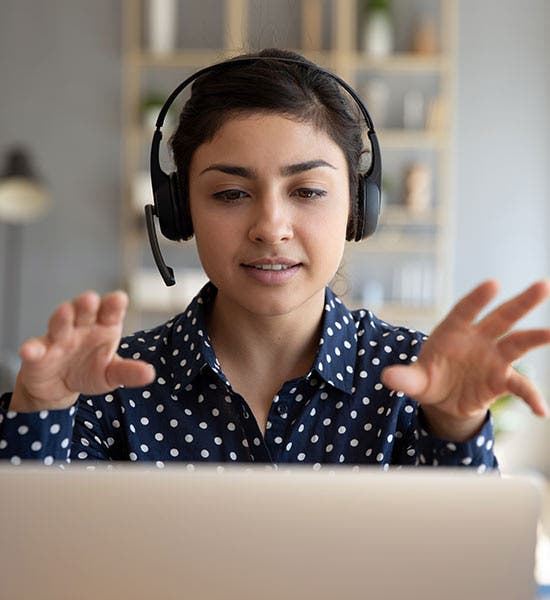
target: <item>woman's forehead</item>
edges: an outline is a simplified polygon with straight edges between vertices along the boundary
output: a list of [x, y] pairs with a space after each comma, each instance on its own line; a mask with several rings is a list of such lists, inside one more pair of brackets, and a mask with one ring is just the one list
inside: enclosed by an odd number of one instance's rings
[[211, 138], [198, 147], [194, 154], [194, 159], [200, 162], [204, 160], [238, 158], [254, 161], [259, 160], [263, 157], [281, 157], [286, 162], [330, 156], [333, 161], [345, 161], [343, 152], [326, 131], [313, 122], [301, 120], [284, 114], [262, 113], [247, 113], [232, 116], [225, 121]]

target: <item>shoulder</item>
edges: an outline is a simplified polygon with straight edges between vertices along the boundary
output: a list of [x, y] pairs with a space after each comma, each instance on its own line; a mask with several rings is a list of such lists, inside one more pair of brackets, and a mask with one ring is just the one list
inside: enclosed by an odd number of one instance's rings
[[196, 296], [184, 311], [175, 315], [166, 321], [150, 329], [137, 331], [121, 339], [118, 352], [122, 357], [147, 360], [155, 356], [166, 355], [166, 360], [178, 348], [178, 352], [183, 351], [187, 348], [193, 351], [193, 347], [205, 337], [205, 324], [204, 319], [205, 307], [211, 300], [212, 292], [208, 283]]
[[371, 310], [360, 309], [352, 312], [356, 321], [358, 329], [358, 355], [363, 354], [366, 359], [367, 355], [372, 363], [383, 366], [389, 364], [416, 362], [422, 346], [427, 337], [423, 332], [401, 325], [391, 324], [376, 316]]
[[353, 325], [356, 332], [358, 357], [369, 357], [375, 363], [393, 361], [414, 361], [427, 337], [422, 331], [399, 324], [392, 324], [379, 317], [372, 311], [366, 308], [360, 308], [349, 310], [341, 299], [328, 288], [327, 293], [327, 306], [332, 307], [338, 312], [341, 319], [349, 320]]
[[350, 311], [356, 325], [359, 337], [367, 335], [368, 339], [389, 340], [394, 340], [400, 342], [406, 341], [411, 342], [415, 341], [413, 345], [420, 344], [427, 339], [427, 335], [421, 331], [401, 324], [390, 323], [379, 317], [369, 309], [364, 308], [360, 308]]
[[383, 339], [388, 338], [400, 341], [409, 340], [417, 340], [417, 344], [427, 339], [427, 335], [417, 329], [411, 328], [401, 324], [392, 324], [379, 317], [372, 311], [367, 308], [358, 308], [350, 309], [346, 306], [345, 302], [327, 286], [325, 300], [325, 312], [330, 313], [331, 311], [335, 313], [335, 318], [343, 320], [345, 322], [351, 321], [355, 326], [358, 336], [363, 336], [367, 331], [369, 339], [373, 337]]
[[145, 359], [147, 354], [156, 354], [164, 347], [169, 346], [173, 337], [174, 327], [176, 323], [185, 319], [185, 313], [180, 313], [167, 321], [150, 329], [137, 331], [122, 338], [120, 342], [118, 353], [124, 358]]

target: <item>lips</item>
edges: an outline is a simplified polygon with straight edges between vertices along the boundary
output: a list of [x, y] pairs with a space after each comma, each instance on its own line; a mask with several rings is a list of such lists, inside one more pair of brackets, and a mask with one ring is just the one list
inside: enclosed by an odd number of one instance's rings
[[241, 264], [247, 274], [257, 283], [264, 285], [282, 285], [292, 280], [301, 269], [303, 263], [284, 257], [264, 257], [262, 258], [245, 262]]
[[280, 271], [290, 269], [301, 264], [301, 263], [291, 259], [285, 258], [263, 258], [244, 263], [241, 264], [246, 267], [267, 271]]
[[258, 269], [266, 271], [277, 271], [286, 270], [292, 268], [294, 265], [271, 264], [267, 264], [263, 265], [245, 265], [253, 268]]

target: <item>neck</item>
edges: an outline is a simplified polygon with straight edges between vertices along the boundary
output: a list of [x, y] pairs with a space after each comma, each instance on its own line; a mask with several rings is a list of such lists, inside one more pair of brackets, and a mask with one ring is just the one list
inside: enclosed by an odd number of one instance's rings
[[304, 375], [309, 371], [317, 352], [320, 337], [324, 303], [324, 289], [290, 313], [279, 315], [258, 315], [236, 306], [231, 300], [218, 293], [208, 319], [208, 332], [216, 354], [226, 375], [244, 373], [266, 374], [276, 372], [281, 379], [287, 380]]

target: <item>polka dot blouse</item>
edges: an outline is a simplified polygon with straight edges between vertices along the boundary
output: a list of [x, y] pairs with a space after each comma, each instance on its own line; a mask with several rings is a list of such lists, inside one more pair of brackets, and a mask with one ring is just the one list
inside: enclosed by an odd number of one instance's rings
[[217, 288], [208, 283], [186, 310], [161, 326], [121, 339], [119, 355], [149, 361], [156, 369], [156, 381], [144, 388], [118, 388], [105, 395], [81, 396], [73, 407], [64, 410], [18, 413], [9, 410], [10, 393], [2, 396], [0, 415], [0, 457], [17, 464], [26, 459], [37, 459], [48, 465], [60, 461], [104, 460], [119, 461], [154, 461], [160, 468], [168, 461], [200, 462], [309, 463], [316, 469], [323, 464], [377, 465], [386, 469], [391, 465], [457, 465], [476, 467], [479, 472], [498, 466], [493, 451], [493, 434], [490, 414], [478, 436], [464, 443], [449, 442], [432, 436], [424, 422], [421, 409], [413, 399], [385, 388], [380, 379], [382, 369], [389, 364], [404, 364], [415, 360], [425, 337], [419, 332], [385, 323], [366, 310], [350, 311], [327, 287], [322, 334], [316, 359], [306, 376], [285, 382], [271, 404], [264, 437], [244, 397], [235, 391], [221, 369], [205, 330], [205, 307], [213, 301]]

